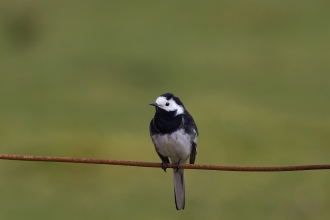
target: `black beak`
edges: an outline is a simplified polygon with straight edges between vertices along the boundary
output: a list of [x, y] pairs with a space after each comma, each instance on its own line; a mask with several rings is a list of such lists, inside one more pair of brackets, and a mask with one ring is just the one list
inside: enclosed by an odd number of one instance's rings
[[157, 103], [155, 102], [153, 102], [148, 105], [151, 105], [157, 107], [158, 107]]

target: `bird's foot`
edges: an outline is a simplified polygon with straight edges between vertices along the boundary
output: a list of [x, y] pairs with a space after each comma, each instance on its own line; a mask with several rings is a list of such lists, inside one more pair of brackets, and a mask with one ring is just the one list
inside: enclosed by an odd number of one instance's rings
[[175, 169], [175, 172], [178, 172], [180, 163], [180, 159], [179, 161], [175, 162], [175, 167], [172, 169]]
[[162, 160], [161, 167], [164, 171], [165, 173], [166, 171], [166, 170], [168, 167], [168, 163], [163, 161]]

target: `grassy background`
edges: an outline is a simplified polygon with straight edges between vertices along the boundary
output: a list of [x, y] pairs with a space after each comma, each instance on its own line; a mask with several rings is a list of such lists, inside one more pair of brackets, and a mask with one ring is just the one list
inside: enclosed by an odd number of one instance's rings
[[[179, 96], [194, 117], [200, 130], [198, 163], [226, 165], [249, 165], [253, 166], [313, 164], [330, 163], [330, 101], [330, 53], [329, 2], [325, 1], [151, 1], [80, 1], [2, 0], [0, 4], [0, 153], [15, 154], [83, 157], [149, 161], [159, 161], [149, 136], [148, 126], [155, 110], [147, 105], [162, 93], [171, 92]], [[330, 177], [328, 171], [293, 172], [289, 173], [240, 173], [205, 171], [186, 171], [186, 210], [179, 212], [175, 210], [171, 172], [165, 174], [159, 169], [137, 168], [113, 166], [28, 162], [0, 161], [0, 219], [8, 220], [21, 219], [195, 219], [330, 219]]]

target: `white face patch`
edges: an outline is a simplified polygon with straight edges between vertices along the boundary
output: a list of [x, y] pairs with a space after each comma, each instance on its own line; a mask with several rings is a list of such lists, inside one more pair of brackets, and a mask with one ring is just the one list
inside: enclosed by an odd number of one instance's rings
[[159, 108], [160, 108], [167, 111], [176, 111], [176, 115], [179, 115], [184, 113], [184, 109], [183, 106], [178, 105], [173, 99], [167, 100], [165, 97], [161, 96], [156, 99], [156, 102]]

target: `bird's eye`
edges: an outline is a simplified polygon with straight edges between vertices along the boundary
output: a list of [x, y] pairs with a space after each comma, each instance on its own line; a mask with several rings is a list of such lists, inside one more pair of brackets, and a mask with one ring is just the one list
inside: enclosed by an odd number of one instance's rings
[[169, 103], [168, 102], [164, 105], [169, 106]]

